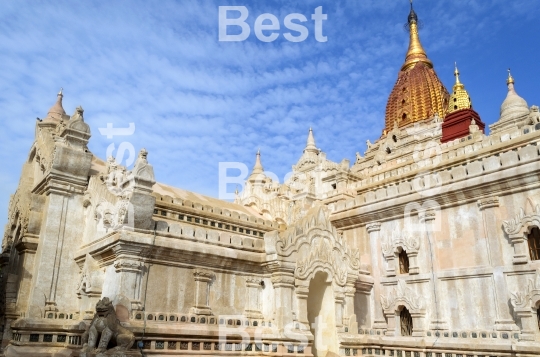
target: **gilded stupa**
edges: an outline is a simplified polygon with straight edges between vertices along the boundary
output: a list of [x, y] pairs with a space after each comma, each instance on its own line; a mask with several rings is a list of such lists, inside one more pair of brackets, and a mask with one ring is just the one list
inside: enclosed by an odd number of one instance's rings
[[385, 120], [385, 127], [384, 134], [393, 129], [395, 121], [399, 127], [429, 118], [436, 114], [442, 117], [445, 113], [448, 105], [449, 93], [438, 77], [420, 41], [418, 30], [418, 19], [411, 2], [411, 9], [408, 18], [407, 26], [410, 32], [410, 41], [407, 53], [396, 82], [387, 102]]
[[463, 83], [461, 83], [459, 76], [460, 75], [456, 62], [454, 74], [455, 78], [455, 82], [448, 106], [448, 114], [459, 110], [466, 109], [472, 109], [472, 102], [470, 97]]

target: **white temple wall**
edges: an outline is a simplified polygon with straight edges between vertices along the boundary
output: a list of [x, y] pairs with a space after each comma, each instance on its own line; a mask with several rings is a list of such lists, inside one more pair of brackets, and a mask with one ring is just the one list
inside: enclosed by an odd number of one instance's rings
[[496, 316], [496, 299], [494, 290], [493, 279], [491, 275], [484, 276], [463, 277], [448, 279], [442, 279], [439, 285], [441, 288], [438, 295], [441, 300], [442, 309], [441, 314], [451, 330], [491, 330], [495, 324]]
[[[143, 284], [141, 288], [141, 298], [143, 302], [146, 293], [146, 311], [153, 312], [176, 313], [182, 313], [187, 314], [195, 301], [195, 297], [196, 285], [193, 276], [193, 270], [191, 269], [152, 264], [148, 276], [143, 279]], [[146, 287], [146, 279], [148, 279], [148, 283]]]
[[74, 311], [78, 310], [78, 302], [76, 296], [78, 280], [73, 277], [73, 273], [80, 271], [74, 259], [75, 253], [82, 244], [81, 224], [84, 216], [82, 203], [83, 197], [79, 195], [70, 195], [50, 194], [43, 213], [44, 218], [36, 254], [32, 284], [33, 288], [31, 294], [29, 303], [30, 315], [35, 315], [39, 309], [42, 313], [46, 301], [54, 302], [59, 310]]

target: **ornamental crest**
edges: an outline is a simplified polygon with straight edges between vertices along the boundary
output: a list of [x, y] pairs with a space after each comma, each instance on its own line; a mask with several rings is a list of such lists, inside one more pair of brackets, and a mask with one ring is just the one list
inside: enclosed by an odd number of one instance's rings
[[387, 296], [381, 295], [381, 305], [385, 311], [391, 311], [396, 309], [400, 305], [404, 305], [413, 312], [416, 312], [425, 308], [426, 304], [424, 298], [409, 287], [407, 287], [404, 280], [398, 280], [397, 286], [390, 291]]
[[519, 213], [513, 218], [509, 220], [503, 222], [503, 226], [505, 231], [508, 235], [512, 235], [519, 234], [523, 228], [526, 228], [530, 226], [536, 226], [540, 227], [540, 205], [537, 204], [533, 213], [526, 216], [524, 208], [520, 208]]
[[336, 230], [329, 221], [327, 209], [321, 206], [316, 206], [309, 210], [303, 219], [283, 232], [274, 231], [266, 235], [266, 250], [268, 257], [276, 262], [283, 261], [295, 263], [294, 275], [296, 279], [307, 280], [318, 271], [326, 271], [330, 278], [335, 281], [337, 285], [344, 286], [349, 279], [356, 280], [360, 266], [359, 251], [348, 246], [341, 233]]
[[418, 251], [420, 247], [420, 241], [419, 237], [409, 235], [407, 232], [401, 232], [393, 230], [391, 236], [381, 243], [381, 248], [383, 253], [385, 257], [392, 256], [398, 252], [398, 248], [400, 247], [409, 253], [419, 252]]

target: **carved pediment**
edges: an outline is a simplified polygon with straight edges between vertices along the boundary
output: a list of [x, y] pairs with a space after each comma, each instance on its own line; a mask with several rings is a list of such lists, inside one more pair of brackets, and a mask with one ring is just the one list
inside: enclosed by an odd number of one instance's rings
[[425, 299], [415, 291], [409, 287], [407, 287], [405, 280], [398, 280], [397, 286], [393, 288], [387, 295], [381, 294], [381, 305], [385, 311], [396, 311], [401, 304], [406, 307], [412, 312], [420, 312], [425, 309], [426, 303]]
[[513, 218], [509, 220], [503, 222], [503, 227], [506, 233], [510, 236], [521, 234], [524, 230], [531, 226], [535, 226], [540, 227], [540, 204], [537, 204], [535, 208], [533, 213], [529, 214], [525, 214], [525, 210], [522, 208], [520, 208], [519, 213]]
[[406, 232], [401, 232], [393, 231], [389, 238], [388, 238], [381, 243], [381, 248], [383, 253], [385, 257], [392, 256], [396, 253], [398, 253], [398, 248], [400, 247], [409, 253], [417, 253], [420, 247], [420, 239], [416, 236], [412, 236]]
[[338, 285], [344, 286], [349, 278], [355, 280], [360, 266], [359, 251], [348, 247], [341, 233], [336, 230], [329, 221], [327, 209], [321, 206], [317, 206], [308, 211], [307, 215], [295, 225], [290, 227], [284, 232], [273, 232], [266, 235], [267, 245], [267, 255], [278, 255], [272, 259], [284, 260], [295, 263], [295, 279], [307, 280], [316, 272], [322, 270], [328, 273]]
[[540, 300], [540, 275], [537, 271], [535, 278], [528, 278], [528, 283], [525, 289], [521, 291], [517, 291], [510, 293], [511, 297], [510, 299], [512, 306], [516, 309], [528, 309], [536, 307], [536, 305]]

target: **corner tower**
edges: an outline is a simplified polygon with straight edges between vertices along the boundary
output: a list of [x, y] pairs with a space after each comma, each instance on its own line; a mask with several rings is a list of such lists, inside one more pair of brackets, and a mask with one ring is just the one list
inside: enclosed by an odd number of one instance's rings
[[388, 99], [386, 110], [384, 135], [394, 128], [394, 122], [400, 127], [429, 118], [436, 114], [443, 118], [448, 104], [449, 93], [438, 77], [420, 41], [418, 30], [419, 24], [418, 17], [414, 10], [411, 0], [411, 7], [406, 26], [409, 30], [410, 36], [409, 47], [405, 57], [405, 61], [400, 70], [397, 81]]
[[441, 143], [443, 143], [464, 137], [478, 132], [484, 133], [485, 124], [482, 121], [478, 113], [473, 110], [472, 102], [470, 97], [459, 77], [460, 74], [456, 63], [454, 73], [455, 79], [455, 83], [453, 87], [453, 91], [448, 104], [447, 112], [442, 125], [442, 132]]

